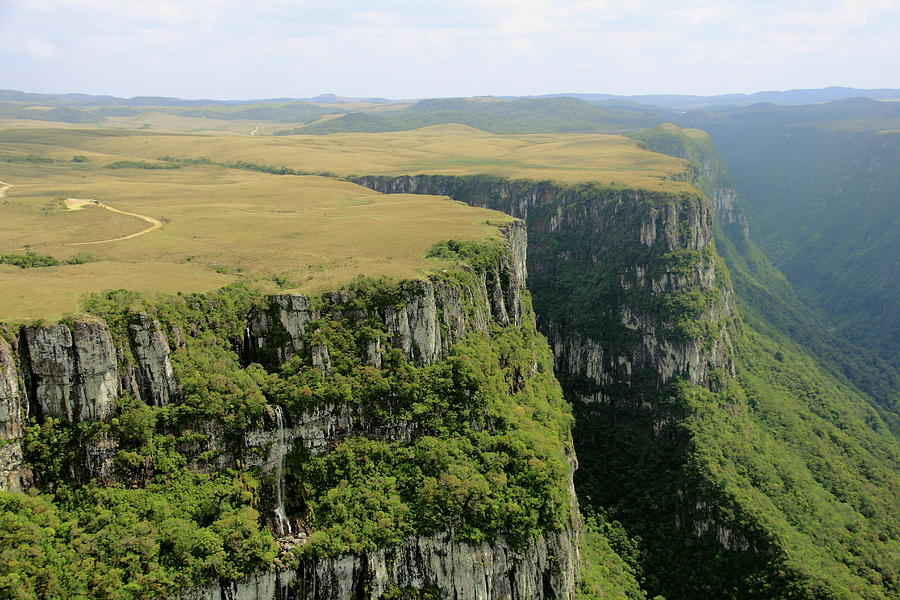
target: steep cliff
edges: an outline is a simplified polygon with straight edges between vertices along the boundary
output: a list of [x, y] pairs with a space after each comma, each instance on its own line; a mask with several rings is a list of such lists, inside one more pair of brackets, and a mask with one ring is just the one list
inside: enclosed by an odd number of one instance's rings
[[[526, 220], [529, 228], [529, 282], [540, 327], [554, 347], [557, 374], [576, 415], [575, 444], [581, 462], [575, 480], [583, 508], [622, 522], [640, 550], [645, 591], [680, 598], [888, 598], [897, 588], [896, 567], [878, 532], [897, 530], [889, 505], [897, 483], [896, 442], [882, 420], [853, 391], [834, 381], [796, 347], [780, 345], [743, 322], [735, 307], [730, 275], [714, 251], [714, 208], [701, 194], [673, 194], [591, 185], [569, 185], [483, 177], [402, 176], [361, 178], [356, 181], [382, 191], [442, 194], [476, 205], [498, 209]], [[748, 245], [746, 225], [735, 210], [727, 179], [709, 156], [692, 166], [693, 181], [718, 199], [715, 211], [732, 233], [725, 240]]]
[[21, 381], [14, 356], [14, 351], [5, 336], [6, 332], [0, 329], [0, 490], [22, 491], [31, 484], [31, 472], [24, 463], [22, 455], [21, 438], [24, 432], [24, 426], [27, 415], [27, 404], [21, 391]]
[[[729, 275], [715, 254], [713, 242], [713, 208], [699, 193], [667, 193], [591, 185], [567, 186], [550, 182], [513, 181], [484, 177], [415, 176], [394, 178], [366, 177], [356, 181], [383, 192], [442, 194], [479, 206], [491, 207], [526, 220], [529, 228], [528, 271], [539, 327], [554, 348], [556, 372], [576, 412], [576, 445], [589, 459], [579, 472], [581, 496], [586, 506], [606, 510], [630, 498], [632, 523], [667, 521], [666, 552], [689, 545], [725, 552], [733, 563], [752, 563], [757, 550], [710, 498], [715, 486], [686, 471], [691, 443], [682, 426], [690, 411], [679, 396], [692, 386], [721, 389], [734, 374], [732, 335], [739, 330]], [[660, 492], [652, 511], [634, 496], [646, 495], [648, 489]]]
[[825, 315], [828, 327], [838, 336], [880, 357], [896, 370], [900, 365], [900, 305], [897, 292], [900, 282], [896, 259], [900, 251], [900, 240], [895, 233], [898, 227], [897, 197], [900, 193], [900, 135], [895, 131], [898, 110], [894, 103], [857, 98], [850, 100], [798, 107], [763, 106], [712, 113], [692, 112], [677, 118], [677, 124], [704, 129], [714, 141], [735, 180], [747, 216], [753, 226], [755, 243], [788, 279], [802, 301]]
[[652, 128], [630, 135], [649, 150], [686, 159], [693, 167], [696, 173], [691, 182], [709, 198], [716, 212], [716, 223], [737, 240], [749, 237], [749, 227], [746, 217], [738, 205], [737, 194], [734, 183], [712, 140], [704, 132], [697, 130], [683, 129], [668, 123], [663, 123]]
[[574, 597], [576, 564], [565, 562], [577, 552], [576, 542], [567, 532], [542, 534], [526, 548], [518, 548], [500, 537], [492, 542], [470, 543], [457, 541], [448, 533], [431, 536], [413, 537], [400, 544], [360, 555], [344, 555], [327, 559], [302, 561], [298, 567], [257, 574], [242, 581], [232, 582], [185, 596], [192, 599], [202, 600], [271, 598], [281, 600], [339, 600], [353, 598], [444, 598], [455, 600], [519, 600]]
[[[447, 242], [434, 247], [446, 267], [426, 279], [399, 282], [360, 279], [338, 291], [317, 296], [286, 294], [266, 297], [242, 288], [149, 302], [128, 291], [95, 296], [86, 307], [97, 316], [65, 323], [24, 326], [0, 339], [0, 398], [5, 490], [20, 490], [34, 484], [57, 497], [0, 495], [2, 508], [24, 522], [11, 534], [12, 547], [26, 553], [36, 542], [65, 557], [64, 568], [77, 571], [84, 560], [96, 562], [90, 578], [56, 576], [56, 563], [38, 561], [21, 576], [23, 589], [53, 588], [60, 593], [104, 597], [112, 590], [192, 597], [364, 599], [436, 592], [449, 599], [574, 598], [579, 520], [572, 482], [575, 461], [571, 439], [571, 417], [553, 375], [550, 348], [536, 332], [529, 296], [525, 290], [525, 226], [517, 221], [504, 227], [504, 243]], [[143, 531], [140, 549], [125, 550], [131, 538], [113, 531]], [[42, 519], [65, 524], [34, 531], [24, 524]], [[72, 555], [73, 544], [88, 544], [91, 551]]]
[[527, 221], [529, 238], [528, 261], [529, 281], [541, 330], [553, 344], [558, 373], [589, 378], [596, 389], [588, 394], [595, 400], [610, 401], [609, 386], [624, 386], [637, 390], [649, 372], [654, 387], [662, 387], [678, 376], [705, 386], [716, 369], [731, 372], [731, 350], [727, 325], [732, 319], [732, 292], [725, 272], [717, 268], [712, 241], [712, 214], [707, 201], [700, 194], [674, 194], [589, 185], [567, 186], [546, 182], [515, 181], [486, 177], [417, 176], [392, 178], [367, 176], [356, 181], [383, 192], [441, 194], [478, 206], [493, 208]]
[[[813, 355], [833, 375], [842, 381], [856, 387], [870, 398], [872, 404], [896, 431], [900, 431], [897, 414], [900, 401], [900, 373], [886, 361], [878, 357], [872, 348], [859, 346], [843, 335], [839, 334], [825, 316], [803, 301], [792, 283], [777, 269], [749, 235], [746, 217], [736, 203], [737, 193], [736, 186], [709, 135], [699, 130], [681, 129], [669, 123], [631, 135], [649, 149], [690, 160], [696, 171], [695, 183], [713, 202], [717, 209], [714, 233], [718, 252], [724, 259], [731, 274], [744, 319], [752, 321], [754, 327], [785, 340], [791, 340]], [[876, 285], [880, 278], [869, 278]]]

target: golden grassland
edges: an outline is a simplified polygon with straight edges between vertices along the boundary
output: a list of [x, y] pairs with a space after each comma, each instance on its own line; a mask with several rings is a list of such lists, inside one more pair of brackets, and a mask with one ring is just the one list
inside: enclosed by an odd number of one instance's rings
[[[63, 259], [87, 252], [98, 262], [27, 270], [0, 264], [0, 313], [3, 321], [58, 317], [78, 310], [80, 296], [91, 291], [121, 288], [166, 292], [210, 290], [240, 279], [270, 289], [287, 288], [310, 292], [334, 289], [359, 274], [403, 278], [420, 276], [442, 265], [425, 257], [432, 244], [446, 239], [475, 240], [500, 236], [495, 224], [510, 220], [501, 214], [433, 196], [384, 195], [342, 180], [312, 176], [280, 176], [208, 166], [194, 166], [171, 171], [111, 170], [84, 163], [0, 165], [5, 181], [14, 185], [0, 201], [0, 254], [23, 253], [29, 250]], [[71, 245], [125, 236], [148, 228], [145, 220], [89, 205], [80, 210], [67, 210], [64, 198], [98, 199], [109, 207], [154, 218], [164, 223], [160, 229], [127, 240], [89, 245]]]
[[451, 175], [482, 174], [573, 183], [589, 181], [655, 190], [680, 191], [693, 190], [689, 184], [671, 180], [684, 172], [687, 167], [684, 160], [643, 150], [634, 140], [622, 136], [602, 134], [552, 134], [500, 135], [487, 133], [466, 126], [450, 124], [433, 126], [411, 131], [380, 133], [342, 133], [322, 136], [310, 135], [279, 136], [162, 134], [121, 130], [87, 129], [37, 129], [0, 131], [0, 157], [9, 143], [32, 153], [57, 158], [70, 158], [73, 151], [92, 155], [99, 160], [134, 159], [156, 159], [162, 156], [193, 158], [204, 157], [223, 162], [244, 161], [314, 172], [330, 172], [340, 175], [446, 174]]
[[[473, 208], [445, 198], [416, 195], [384, 195], [334, 177], [278, 175], [199, 164], [171, 170], [109, 169], [104, 166], [118, 160], [154, 161], [163, 156], [211, 159], [218, 162], [243, 161], [339, 175], [438, 173], [456, 175], [481, 173], [568, 182], [592, 181], [669, 191], [693, 190], [688, 184], [669, 180], [685, 170], [684, 161], [640, 149], [632, 139], [609, 135], [495, 135], [458, 125], [435, 126], [409, 132], [274, 137], [208, 129], [202, 134], [163, 134], [111, 128], [47, 128], [28, 126], [0, 130], [0, 180], [13, 185], [0, 200], [0, 255], [33, 251], [63, 260], [87, 252], [96, 260], [87, 264], [25, 269], [0, 264], [0, 321], [58, 317], [78, 311], [80, 299], [87, 292], [123, 288], [153, 292], [206, 291], [240, 279], [268, 289], [296, 289], [307, 293], [333, 289], [360, 274], [400, 278], [417, 277], [443, 266], [425, 255], [436, 241], [499, 238], [498, 224], [510, 219], [496, 212]], [[161, 222], [163, 227], [130, 239], [85, 245], [94, 242], [130, 236], [148, 228], [141, 216]], [[105, 206], [89, 204], [81, 210], [67, 210], [66, 198], [96, 199]], [[185, 130], [198, 124], [160, 113], [173, 127]], [[86, 162], [71, 162], [75, 155], [86, 157]]]

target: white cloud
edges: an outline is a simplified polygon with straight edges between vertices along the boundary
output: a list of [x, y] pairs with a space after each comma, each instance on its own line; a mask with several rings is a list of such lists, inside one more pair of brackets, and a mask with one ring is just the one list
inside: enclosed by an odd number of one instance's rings
[[336, 0], [327, 4], [310, 0], [258, 0], [251, 4], [234, 0], [46, 0], [33, 2], [0, 0], [0, 64], [4, 64], [5, 86], [40, 91], [92, 91], [131, 95], [154, 93], [189, 96], [245, 97], [307, 95], [326, 90], [349, 95], [410, 96], [527, 93], [579, 90], [589, 92], [709, 92], [766, 88], [807, 86], [812, 81], [853, 85], [867, 80], [885, 87], [900, 83], [899, 17], [895, 0], [653, 0], [462, 0], [458, 3], [404, 0], [376, 3]]
[[36, 38], [29, 38], [22, 41], [25, 53], [42, 61], [48, 61], [59, 58], [61, 54], [60, 50], [51, 42], [44, 39]]

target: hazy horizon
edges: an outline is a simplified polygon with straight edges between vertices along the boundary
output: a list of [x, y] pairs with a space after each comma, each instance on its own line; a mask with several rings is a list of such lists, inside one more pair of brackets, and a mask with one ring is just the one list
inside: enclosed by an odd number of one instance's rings
[[51, 91], [46, 92], [24, 89], [0, 89], [0, 91], [12, 91], [30, 94], [44, 94], [54, 96], [78, 95], [96, 97], [109, 97], [127, 100], [138, 98], [167, 98], [186, 101], [203, 101], [243, 103], [258, 101], [301, 100], [314, 101], [319, 98], [333, 97], [338, 99], [361, 100], [384, 100], [392, 102], [406, 102], [436, 99], [469, 98], [475, 99], [482, 98], [535, 98], [551, 96], [571, 96], [606, 95], [627, 97], [656, 96], [668, 96], [701, 97], [712, 98], [720, 96], [752, 96], [758, 94], [782, 93], [827, 90], [828, 89], [858, 89], [862, 91], [890, 89], [888, 90], [900, 89], [884, 86], [877, 88], [852, 88], [848, 86], [835, 85], [818, 88], [799, 88], [776, 90], [756, 90], [744, 92], [724, 92], [717, 94], [670, 93], [664, 90], [632, 95], [617, 94], [602, 90], [580, 91], [560, 91], [543, 94], [503, 95], [477, 94], [470, 96], [424, 96], [407, 98], [378, 96], [370, 94], [352, 96], [332, 91], [321, 92], [304, 97], [294, 96], [247, 97], [185, 97], [168, 94], [124, 96], [107, 93], [88, 93], [77, 90]]
[[473, 96], [515, 96], [560, 93], [659, 94], [711, 95], [828, 87], [883, 88], [900, 87], [900, 36], [900, 9], [894, 0], [830, 0], [826, 2], [729, 2], [712, 6], [701, 1], [612, 3], [604, 0], [551, 1], [547, 0], [466, 0], [454, 6], [398, 0], [374, 6], [349, 0], [328, 5], [280, 0], [248, 4], [225, 0], [197, 0], [189, 4], [104, 0], [50, 0], [40, 3], [0, 0], [0, 56], [6, 68], [0, 87], [40, 93], [81, 93], [124, 97], [145, 96], [221, 99], [312, 97], [328, 92], [350, 97], [419, 98]]

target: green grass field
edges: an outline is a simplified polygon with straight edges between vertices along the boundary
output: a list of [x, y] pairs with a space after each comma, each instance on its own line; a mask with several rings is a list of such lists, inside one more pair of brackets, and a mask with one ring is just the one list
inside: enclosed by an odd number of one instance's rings
[[[238, 161], [340, 175], [437, 173], [455, 175], [482, 173], [569, 182], [588, 181], [676, 191], [693, 188], [669, 179], [684, 171], [684, 161], [642, 150], [631, 139], [606, 135], [492, 135], [464, 126], [448, 125], [398, 133], [295, 136], [238, 135], [232, 131], [198, 134], [165, 134], [109, 129], [18, 127], [0, 130], [0, 180], [12, 185], [0, 200], [0, 254], [41, 253], [61, 260], [88, 253], [91, 263], [26, 269], [0, 264], [0, 321], [58, 317], [77, 312], [81, 296], [92, 291], [127, 287], [148, 292], [205, 291], [239, 279], [274, 289], [297, 289], [308, 293], [335, 288], [359, 274], [403, 278], [420, 276], [442, 266], [425, 255], [434, 243], [448, 239], [475, 240], [500, 236], [496, 224], [509, 220], [506, 216], [437, 197], [414, 195], [384, 195], [334, 177], [279, 175], [201, 164], [172, 169], [104, 168], [119, 160], [158, 162], [159, 157], [206, 158], [226, 164]], [[69, 198], [98, 200], [79, 210], [68, 210], [64, 202]], [[162, 222], [162, 227], [128, 239], [109, 241], [148, 230], [148, 222]]]

